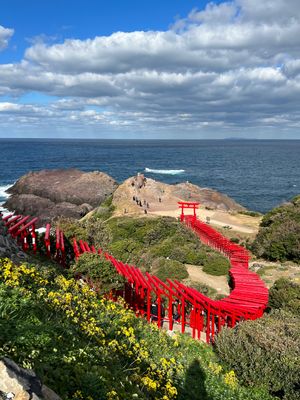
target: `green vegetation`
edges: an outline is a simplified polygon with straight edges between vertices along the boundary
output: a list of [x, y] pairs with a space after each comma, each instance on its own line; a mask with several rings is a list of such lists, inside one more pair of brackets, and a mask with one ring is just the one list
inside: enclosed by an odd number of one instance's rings
[[216, 350], [222, 360], [229, 368], [233, 368], [242, 383], [249, 386], [260, 385], [265, 386], [271, 394], [275, 395], [285, 400], [294, 400], [299, 399], [300, 366], [299, 362], [300, 354], [300, 286], [286, 279], [281, 278], [275, 282], [269, 293], [269, 301], [270, 313], [262, 318], [254, 321], [241, 322], [235, 329], [224, 329], [218, 336], [216, 342]]
[[253, 244], [252, 249], [255, 255], [271, 260], [276, 260], [283, 261], [290, 260], [300, 264], [300, 196], [297, 196], [289, 203], [276, 208], [272, 210], [264, 216], [261, 223], [259, 232]]
[[270, 396], [261, 388], [245, 388], [240, 385], [233, 371], [224, 369], [219, 363], [211, 347], [183, 335], [176, 335], [171, 338], [165, 331], [159, 331], [154, 323], [150, 325], [120, 304], [113, 303], [99, 296], [86, 286], [81, 287], [74, 279], [66, 279], [59, 270], [45, 268], [40, 270], [31, 265], [16, 266], [8, 259], [0, 261], [0, 357], [8, 356], [23, 367], [32, 368], [45, 383], [59, 394], [63, 400], [100, 400], [154, 399], [165, 400], [270, 400]]
[[276, 281], [272, 287], [269, 292], [269, 306], [273, 309], [282, 309], [300, 317], [300, 285], [285, 278], [281, 278]]
[[180, 281], [184, 279], [188, 278], [188, 273], [186, 267], [181, 263], [177, 261], [173, 260], [163, 259], [163, 258], [159, 260], [158, 259], [157, 265], [158, 264], [152, 272], [160, 279], [165, 282], [167, 278], [168, 278], [172, 280], [178, 280]]
[[93, 214], [93, 218], [95, 219], [106, 220], [112, 216], [114, 211], [115, 211], [115, 206], [112, 204], [113, 196], [111, 195], [99, 206]]
[[260, 385], [268, 388], [271, 394], [275, 395], [285, 400], [294, 400], [299, 399], [300, 365], [299, 361], [300, 355], [300, 338], [299, 334], [300, 324], [300, 318], [295, 315], [281, 311], [274, 311], [260, 319], [253, 321], [246, 321], [241, 323], [234, 329], [224, 328], [216, 339], [216, 349], [218, 354], [222, 360], [230, 368], [234, 369], [240, 381], [244, 384], [250, 386]]
[[230, 264], [228, 260], [224, 257], [218, 254], [213, 253], [215, 254], [211, 254], [204, 260], [204, 264], [203, 271], [211, 275], [221, 276], [222, 275], [227, 275], [230, 268]]
[[220, 299], [224, 297], [224, 295], [219, 294], [216, 289], [213, 288], [206, 284], [204, 284], [200, 282], [189, 280], [185, 280], [185, 284], [188, 286], [193, 288], [207, 296], [213, 299]]
[[262, 214], [259, 212], [247, 210], [243, 211], [239, 211], [239, 214], [245, 215], [253, 217], [259, 217], [263, 215], [264, 214]]
[[204, 266], [207, 273], [215, 275], [223, 275], [228, 272], [229, 264], [225, 258], [200, 242], [198, 237], [189, 229], [173, 218], [168, 217], [146, 218], [137, 218], [125, 217], [111, 218], [105, 221], [93, 217], [84, 221], [60, 220], [59, 225], [69, 239], [76, 238], [86, 240], [97, 248], [103, 248], [125, 263], [133, 263], [143, 270], [152, 272], [161, 269], [161, 272], [157, 271], [160, 277], [173, 279], [184, 279], [187, 275], [185, 264]]
[[72, 275], [79, 276], [90, 279], [93, 283], [100, 291], [100, 293], [104, 293], [108, 292], [113, 289], [118, 289], [123, 288], [124, 282], [123, 278], [118, 274], [114, 266], [105, 257], [101, 255], [88, 253], [84, 253], [72, 265], [70, 270]]

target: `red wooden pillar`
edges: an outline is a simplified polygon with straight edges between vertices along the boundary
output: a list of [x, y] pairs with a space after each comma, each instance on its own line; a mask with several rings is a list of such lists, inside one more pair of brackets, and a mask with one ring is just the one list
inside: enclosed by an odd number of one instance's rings
[[36, 234], [35, 228], [35, 224], [32, 224], [31, 229], [32, 245], [33, 250], [34, 254], [36, 253], [37, 249]]
[[211, 314], [211, 320], [210, 318], [211, 324], [211, 340], [212, 344], [214, 342], [215, 326], [215, 315], [213, 314]]
[[64, 268], [65, 266], [65, 248], [64, 239], [64, 235], [62, 231], [60, 231], [60, 243], [61, 259], [61, 263]]
[[184, 207], [182, 204], [181, 209], [181, 213], [180, 217], [181, 223], [184, 219]]
[[151, 290], [149, 287], [147, 290], [147, 319], [148, 323], [150, 322], [151, 318]]
[[[50, 259], [51, 253], [50, 235], [50, 231], [51, 225], [49, 224], [46, 225], [46, 230], [45, 234], [44, 241], [45, 244], [47, 257], [49, 257]], [[75, 255], [76, 257], [76, 252]]]
[[209, 303], [206, 311], [207, 312], [206, 317], [206, 342], [209, 343], [210, 341], [210, 306]]
[[168, 309], [169, 325], [169, 330], [172, 330], [173, 328], [173, 298], [171, 293], [170, 292], [169, 299]]
[[194, 303], [192, 306], [190, 317], [190, 326], [192, 329], [192, 337], [195, 338], [196, 326], [196, 307]]
[[26, 230], [23, 230], [20, 235], [21, 242], [22, 244], [22, 248], [24, 252], [28, 252], [27, 251], [29, 248], [28, 240], [27, 238], [27, 234], [28, 234]]
[[161, 327], [161, 316], [162, 318], [161, 313], [161, 296], [159, 292], [157, 297], [158, 313], [158, 319], [157, 323], [158, 327]]
[[186, 299], [182, 298], [181, 303], [181, 333], [184, 333], [185, 331], [185, 300]]

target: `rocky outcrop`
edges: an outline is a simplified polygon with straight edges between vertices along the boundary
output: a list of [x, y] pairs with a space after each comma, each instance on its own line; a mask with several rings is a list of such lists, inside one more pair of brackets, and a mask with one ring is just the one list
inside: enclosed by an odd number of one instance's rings
[[202, 188], [187, 182], [174, 185], [172, 192], [174, 196], [176, 196], [185, 201], [190, 201], [199, 202], [202, 206], [213, 209], [225, 211], [235, 211], [235, 212], [244, 210], [246, 209], [228, 196], [224, 194], [209, 188]]
[[22, 214], [35, 216], [39, 217], [39, 224], [43, 225], [51, 220], [60, 216], [64, 216], [79, 219], [96, 207], [115, 191], [117, 184], [115, 180], [106, 174], [98, 171], [86, 173], [75, 169], [70, 169], [66, 170], [45, 170], [37, 172], [32, 172], [20, 178], [8, 191], [11, 195], [3, 206], [9, 210]]
[[7, 230], [4, 223], [1, 218], [1, 212], [0, 215], [0, 258], [10, 258], [12, 261], [17, 263], [20, 262], [27, 260], [28, 256], [24, 253], [18, 245], [16, 241], [10, 237], [7, 233]]
[[3, 358], [0, 362], [0, 399], [25, 400], [62, 400], [59, 396], [50, 389], [41, 383], [41, 382], [33, 371], [22, 368], [8, 358]]
[[[199, 202], [201, 207], [205, 207], [213, 210], [217, 210], [229, 212], [236, 212], [245, 210], [245, 208], [226, 195], [209, 188], [202, 188], [188, 182], [171, 185], [167, 184], [147, 178], [141, 187], [138, 187], [133, 183], [137, 181], [133, 178], [129, 178], [122, 184], [118, 188], [114, 193], [113, 198], [113, 203], [122, 214], [125, 209], [127, 213], [144, 213], [144, 205], [145, 201], [148, 213], [167, 210], [178, 210], [178, 201], [190, 201]], [[132, 201], [137, 198], [139, 201]], [[142, 207], [139, 202], [140, 200]]]

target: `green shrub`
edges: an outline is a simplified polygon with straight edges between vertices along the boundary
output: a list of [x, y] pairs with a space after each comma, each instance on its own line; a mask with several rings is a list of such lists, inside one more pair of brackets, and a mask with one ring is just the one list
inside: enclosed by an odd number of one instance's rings
[[224, 328], [217, 337], [216, 342], [216, 350], [221, 359], [231, 368], [236, 372], [240, 381], [244, 384], [251, 386], [266, 386], [272, 395], [277, 395], [285, 400], [294, 400], [299, 399], [300, 365], [299, 361], [300, 357], [300, 338], [299, 334], [300, 324], [300, 319], [292, 314], [281, 311], [277, 311], [260, 319], [253, 321], [246, 321], [241, 323], [234, 329]]
[[91, 218], [83, 222], [84, 226], [86, 230], [88, 239], [87, 240], [90, 245], [94, 245], [97, 248], [102, 248], [106, 249], [108, 245], [111, 241], [112, 239], [110, 231], [106, 229], [106, 226], [104, 222], [100, 219]]
[[252, 246], [252, 250], [254, 254], [260, 257], [264, 257], [270, 260], [277, 260], [282, 261], [291, 260], [296, 262], [300, 262], [300, 203], [296, 197], [289, 203], [276, 208], [272, 210], [264, 216], [261, 223], [259, 232]]
[[204, 264], [203, 271], [208, 274], [213, 275], [219, 276], [223, 275], [227, 275], [230, 268], [230, 264], [228, 260], [224, 257], [217, 254], [210, 254], [204, 262]]
[[93, 218], [95, 219], [106, 220], [110, 218], [115, 210], [116, 207], [112, 204], [113, 196], [109, 196], [105, 201], [101, 203], [101, 205], [97, 208], [93, 214]]
[[112, 289], [117, 289], [122, 288], [124, 284], [124, 280], [117, 272], [115, 268], [110, 261], [106, 260], [104, 256], [101, 256], [97, 254], [89, 253], [83, 253], [79, 258], [72, 266], [71, 269], [72, 274], [78, 274], [84, 277], [89, 277], [93, 282], [99, 288], [101, 293], [109, 292]]
[[274, 284], [269, 291], [269, 306], [274, 309], [282, 309], [290, 312], [296, 315], [300, 316], [300, 285], [295, 283], [290, 280], [283, 278], [279, 278]]
[[239, 211], [239, 214], [245, 215], [253, 217], [259, 217], [263, 215], [259, 212], [246, 210], [244, 211]]
[[128, 238], [125, 239], [116, 241], [108, 245], [108, 249], [111, 254], [116, 258], [124, 262], [135, 262], [136, 260], [136, 256], [140, 253], [142, 249], [142, 245], [138, 242], [137, 242], [132, 239], [126, 239]]
[[198, 243], [194, 243], [190, 242], [179, 244], [176, 241], [176, 234], [172, 237], [168, 238], [152, 247], [151, 252], [152, 255], [158, 257], [168, 257], [170, 258], [186, 264], [203, 265], [203, 264], [207, 257], [207, 247], [205, 246], [201, 247], [201, 245], [198, 238]]
[[60, 218], [57, 222], [57, 226], [63, 231], [66, 238], [70, 240], [74, 238], [80, 239], [85, 241], [88, 240], [88, 233], [84, 225], [85, 224], [80, 223], [80, 221], [70, 218]]
[[186, 268], [185, 265], [175, 260], [174, 260], [163, 259], [159, 260], [157, 269], [155, 271], [155, 275], [164, 282], [168, 278], [172, 280], [182, 280], [188, 277], [188, 273]]
[[[195, 289], [199, 292], [211, 298], [215, 299], [218, 294], [217, 290], [213, 288], [206, 284], [200, 282], [194, 281], [185, 281], [185, 283], [186, 285]], [[223, 295], [222, 298], [224, 297]]]

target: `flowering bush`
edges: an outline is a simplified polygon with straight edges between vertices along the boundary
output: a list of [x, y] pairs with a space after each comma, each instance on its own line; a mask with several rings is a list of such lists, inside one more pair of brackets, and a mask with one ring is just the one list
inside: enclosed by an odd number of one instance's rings
[[0, 260], [0, 356], [9, 356], [22, 365], [34, 369], [44, 382], [59, 393], [66, 400], [132, 399], [131, 398], [156, 400], [189, 399], [225, 399], [262, 400], [270, 398], [264, 391], [244, 388], [239, 385], [233, 371], [226, 372], [219, 366], [211, 348], [186, 336], [178, 335], [171, 337], [164, 331], [159, 331], [156, 325], [148, 325], [144, 320], [136, 318], [133, 312], [127, 309], [122, 302], [114, 303], [99, 296], [86, 285], [82, 286], [76, 281], [59, 274], [48, 276], [46, 272], [27, 265], [16, 266], [9, 259]]

